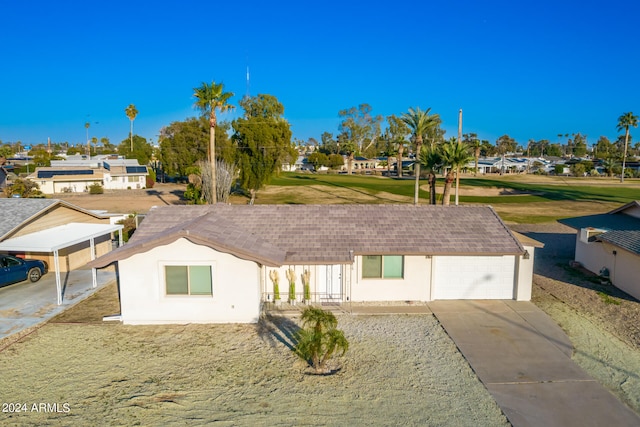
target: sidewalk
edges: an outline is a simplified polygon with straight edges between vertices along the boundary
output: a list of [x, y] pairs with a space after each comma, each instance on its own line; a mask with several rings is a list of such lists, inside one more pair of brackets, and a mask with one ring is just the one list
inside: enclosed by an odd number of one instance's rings
[[0, 288], [0, 339], [4, 338], [25, 329], [47, 321], [64, 310], [78, 303], [106, 285], [116, 280], [116, 275], [113, 267], [97, 270], [97, 288], [92, 288], [92, 280], [91, 269], [81, 269], [62, 274], [63, 296], [62, 305], [57, 305], [57, 301], [55, 277], [54, 273], [47, 273], [38, 282], [32, 283], [27, 281]]

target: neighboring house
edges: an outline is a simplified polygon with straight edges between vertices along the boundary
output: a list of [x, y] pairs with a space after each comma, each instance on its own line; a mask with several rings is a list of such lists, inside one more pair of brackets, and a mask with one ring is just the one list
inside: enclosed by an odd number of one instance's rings
[[356, 156], [353, 161], [353, 168], [356, 170], [370, 170], [378, 168], [380, 166], [381, 162], [378, 158], [370, 159], [360, 156]]
[[110, 224], [109, 218], [96, 214], [60, 200], [48, 199], [10, 198], [12, 199], [0, 199], [0, 252], [28, 259], [40, 259], [47, 263], [49, 272], [55, 272], [58, 289], [58, 301], [60, 305], [62, 296], [60, 274], [84, 266], [90, 261], [111, 251], [113, 247], [112, 240], [114, 231], [122, 230], [123, 226]]
[[122, 247], [92, 262], [90, 266], [100, 268], [118, 262], [122, 322], [129, 324], [175, 323], [257, 322], [263, 302], [273, 302], [275, 298], [271, 272], [278, 271], [281, 300], [288, 299], [287, 269], [294, 269], [296, 277], [296, 300], [301, 301], [304, 297], [301, 275], [307, 270], [310, 274], [311, 301], [339, 303], [378, 301], [428, 301], [442, 299], [530, 299], [535, 243], [526, 237], [523, 246], [490, 206], [343, 205], [217, 205], [210, 206], [166, 206], [152, 208], [130, 241]]
[[39, 184], [41, 191], [45, 194], [55, 194], [71, 192], [86, 192], [91, 185], [99, 184], [105, 189], [137, 189], [146, 188], [146, 179], [148, 171], [146, 166], [141, 166], [136, 159], [110, 158], [81, 159], [73, 158], [66, 160], [51, 161], [51, 167], [40, 167], [32, 174], [28, 176], [29, 179]]
[[285, 171], [292, 172], [297, 170], [301, 170], [306, 163], [306, 157], [301, 155], [299, 155], [296, 159], [295, 163], [293, 165], [287, 162], [283, 162], [282, 165], [282, 170]]
[[610, 280], [612, 284], [640, 301], [640, 235], [640, 201], [634, 201], [604, 214], [584, 216], [566, 219], [561, 222], [577, 230], [575, 253], [575, 260], [588, 270]]

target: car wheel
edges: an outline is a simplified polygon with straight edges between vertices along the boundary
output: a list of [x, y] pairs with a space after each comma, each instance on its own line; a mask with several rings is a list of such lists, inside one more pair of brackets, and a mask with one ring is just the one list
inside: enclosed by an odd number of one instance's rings
[[32, 282], [36, 282], [40, 279], [42, 274], [40, 270], [37, 268], [31, 268], [33, 269], [29, 270], [28, 276], [30, 281]]

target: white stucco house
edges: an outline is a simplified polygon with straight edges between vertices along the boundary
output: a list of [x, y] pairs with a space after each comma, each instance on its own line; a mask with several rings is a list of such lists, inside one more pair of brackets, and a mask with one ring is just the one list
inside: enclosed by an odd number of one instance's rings
[[609, 212], [603, 214], [578, 217], [567, 219], [560, 221], [577, 230], [575, 252], [575, 260], [588, 270], [609, 279], [612, 284], [640, 301], [640, 201], [633, 201]]
[[41, 191], [45, 194], [56, 194], [72, 192], [86, 192], [91, 185], [98, 184], [105, 189], [117, 190], [136, 189], [146, 188], [146, 178], [148, 174], [147, 166], [140, 165], [136, 159], [126, 159], [118, 157], [109, 157], [105, 156], [91, 159], [77, 158], [71, 158], [67, 160], [53, 160], [50, 167], [39, 167], [27, 178], [32, 181], [38, 183]]
[[447, 299], [530, 299], [535, 248], [539, 243], [523, 236], [519, 238], [507, 228], [490, 206], [343, 205], [218, 205], [209, 206], [166, 206], [153, 208], [129, 242], [122, 247], [93, 261], [90, 266], [100, 268], [118, 262], [121, 320], [127, 324], [177, 323], [257, 322], [263, 302], [273, 302], [275, 298], [272, 271], [278, 271], [281, 300], [287, 300], [289, 286], [286, 276], [288, 269], [295, 272], [295, 299], [301, 302], [305, 297], [301, 275], [307, 270], [309, 277], [309, 299], [315, 303], [329, 302], [343, 304], [351, 302], [424, 301]]

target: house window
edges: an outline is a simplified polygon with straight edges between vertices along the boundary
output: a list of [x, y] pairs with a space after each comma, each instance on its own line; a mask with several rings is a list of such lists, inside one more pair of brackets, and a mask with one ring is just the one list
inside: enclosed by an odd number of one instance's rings
[[363, 256], [362, 273], [362, 278], [381, 278], [390, 279], [403, 278], [404, 256], [391, 256], [369, 255]]
[[191, 265], [189, 266], [165, 266], [165, 275], [166, 291], [167, 295], [212, 295], [212, 275], [211, 266], [205, 265]]
[[139, 177], [137, 176], [128, 176], [127, 179], [128, 177], [128, 182], [137, 182], [139, 181]]

